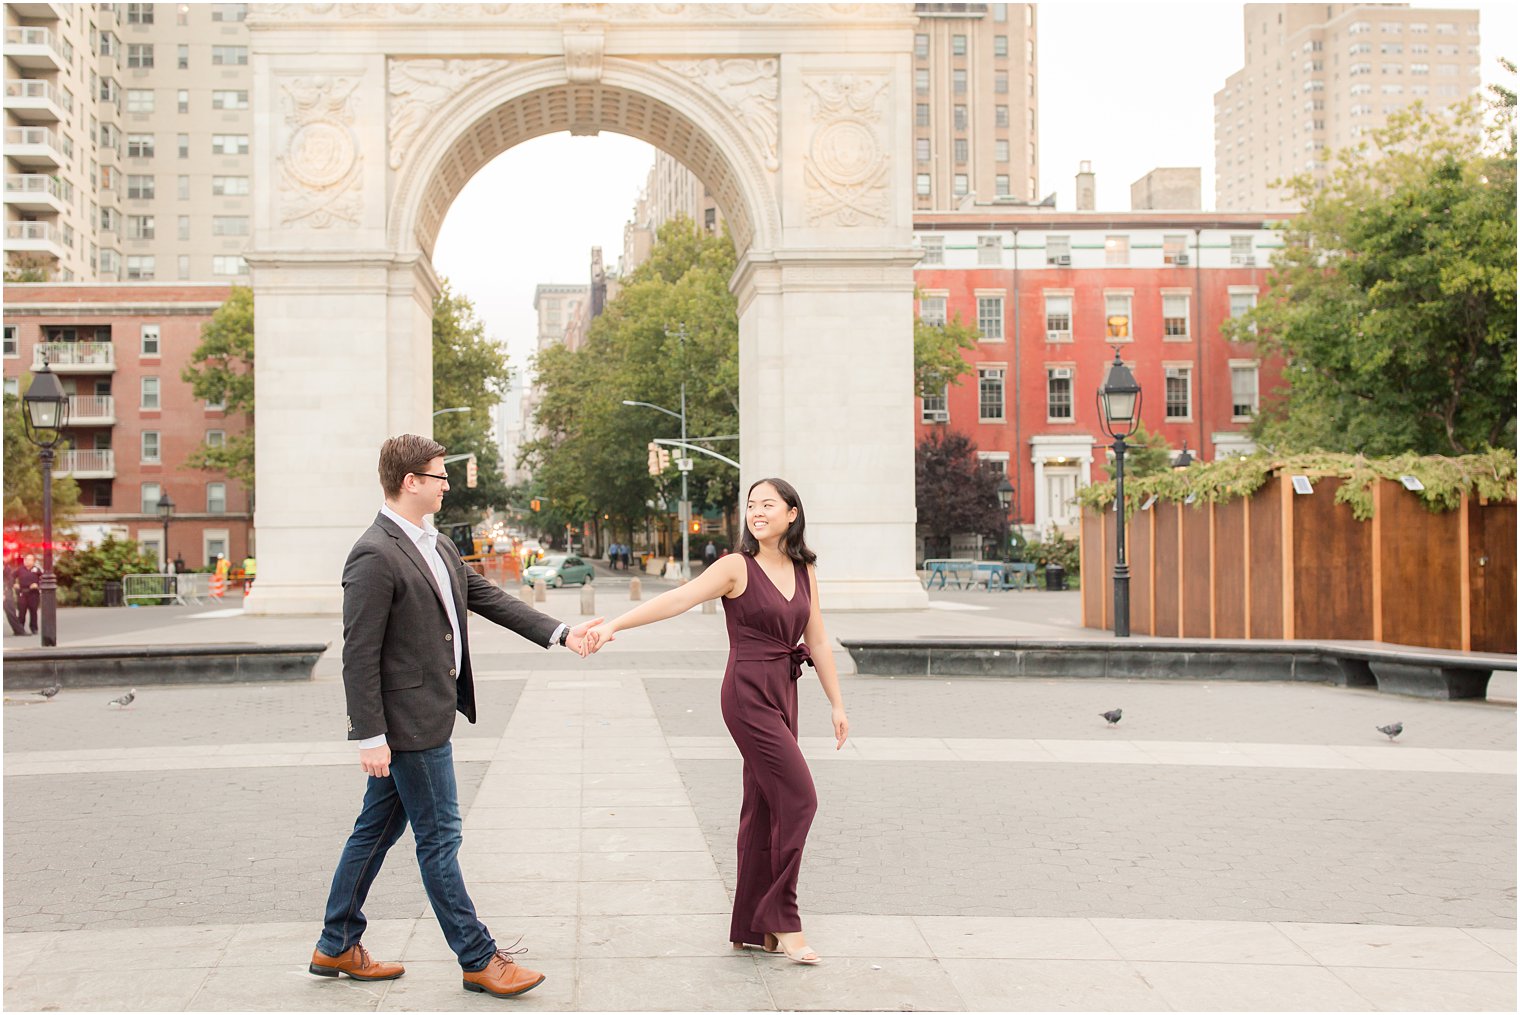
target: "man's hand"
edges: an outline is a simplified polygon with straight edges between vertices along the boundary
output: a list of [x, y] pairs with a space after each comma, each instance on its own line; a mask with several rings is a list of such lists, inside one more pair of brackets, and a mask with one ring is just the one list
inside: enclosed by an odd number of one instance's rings
[[389, 770], [391, 754], [388, 744], [383, 744], [372, 748], [366, 748], [359, 751], [361, 767], [367, 775], [379, 778], [389, 777]]
[[596, 647], [591, 645], [586, 639], [586, 632], [595, 626], [602, 623], [605, 618], [597, 618], [574, 626], [568, 632], [565, 644], [568, 649], [575, 652], [583, 658], [596, 651]]

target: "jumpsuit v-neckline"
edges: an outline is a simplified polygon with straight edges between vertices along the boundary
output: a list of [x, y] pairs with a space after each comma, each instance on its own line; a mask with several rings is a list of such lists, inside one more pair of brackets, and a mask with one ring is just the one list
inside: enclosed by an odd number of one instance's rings
[[789, 601], [751, 555], [745, 554], [747, 574], [745, 592], [723, 601], [731, 648], [720, 695], [723, 718], [743, 758], [743, 790], [738, 837], [738, 869], [730, 941], [761, 945], [766, 933], [801, 931], [796, 889], [803, 848], [817, 807], [816, 791], [797, 739], [797, 684], [804, 664], [813, 664], [807, 646], [799, 643], [811, 613], [811, 593], [806, 567], [794, 561], [795, 592]]

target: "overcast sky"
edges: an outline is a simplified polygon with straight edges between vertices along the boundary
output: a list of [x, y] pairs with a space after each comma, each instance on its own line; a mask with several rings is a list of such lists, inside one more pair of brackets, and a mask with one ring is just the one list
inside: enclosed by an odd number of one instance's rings
[[[1213, 207], [1213, 95], [1242, 63], [1242, 5], [1234, 3], [1046, 3], [1038, 7], [1040, 195], [1056, 192], [1058, 208], [1073, 208], [1074, 176], [1079, 160], [1090, 160], [1097, 175], [1098, 208], [1127, 210], [1130, 184], [1156, 166], [1199, 166], [1202, 170], [1205, 208]], [[592, 138], [560, 134], [537, 139], [507, 151], [480, 171], [462, 191], [443, 224], [435, 252], [435, 267], [475, 303], [493, 338], [507, 343], [515, 368], [525, 370], [534, 347], [536, 320], [532, 306], [533, 287], [542, 282], [576, 283], [588, 280], [590, 247], [600, 245], [609, 268], [615, 266], [622, 250], [622, 230], [654, 159], [654, 150], [643, 142], [611, 133]], [[1512, 3], [1434, 1], [1418, 7], [1477, 8], [1480, 14], [1483, 83], [1498, 79], [1496, 57], [1520, 54], [1520, 7]]]

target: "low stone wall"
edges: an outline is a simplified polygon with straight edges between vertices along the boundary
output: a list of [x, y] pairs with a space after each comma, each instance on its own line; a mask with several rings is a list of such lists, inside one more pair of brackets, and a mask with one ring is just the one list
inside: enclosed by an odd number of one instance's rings
[[325, 643], [270, 645], [247, 643], [229, 643], [206, 645], [187, 645], [56, 647], [5, 651], [3, 659], [5, 691], [33, 690], [56, 683], [66, 687], [145, 686], [172, 684], [298, 681], [311, 679], [316, 662], [329, 645]]

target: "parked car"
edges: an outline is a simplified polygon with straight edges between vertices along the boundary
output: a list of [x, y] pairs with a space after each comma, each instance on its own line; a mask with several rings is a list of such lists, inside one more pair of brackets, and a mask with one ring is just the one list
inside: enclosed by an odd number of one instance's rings
[[585, 585], [594, 581], [594, 568], [578, 556], [551, 555], [544, 558], [538, 563], [523, 570], [522, 580], [524, 584], [531, 585], [541, 578], [551, 587], [557, 588], [567, 584]]

